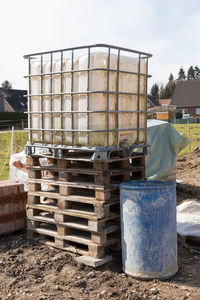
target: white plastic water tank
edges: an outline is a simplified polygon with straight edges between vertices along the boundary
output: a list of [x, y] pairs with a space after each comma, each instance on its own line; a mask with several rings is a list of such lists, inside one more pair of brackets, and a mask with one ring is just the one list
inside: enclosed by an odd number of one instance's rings
[[[138, 74], [134, 74], [119, 72], [119, 83], [117, 88], [117, 72], [109, 71], [109, 87], [107, 87], [107, 70], [97, 70], [89, 71], [89, 91], [99, 93], [92, 93], [87, 96], [88, 84], [88, 72], [84, 71], [71, 73], [55, 74], [61, 71], [61, 60], [53, 61], [52, 68], [50, 62], [43, 62], [42, 67], [42, 74], [49, 74], [53, 71], [52, 75], [43, 75], [41, 81], [41, 63], [33, 60], [30, 69], [30, 75], [39, 75], [31, 77], [30, 83], [32, 95], [43, 94], [42, 101], [40, 96], [30, 96], [30, 110], [31, 114], [30, 125], [32, 129], [32, 143], [42, 143], [42, 133], [41, 128], [44, 128], [43, 141], [46, 144], [51, 144], [52, 140], [51, 129], [56, 129], [53, 133], [53, 144], [60, 145], [62, 134], [60, 128], [66, 130], [63, 134], [63, 144], [68, 146], [72, 145], [72, 137], [74, 137], [74, 146], [88, 146], [88, 139], [86, 130], [97, 130], [128, 129], [133, 128], [133, 131], [119, 131], [118, 145], [122, 140], [128, 140], [129, 144], [133, 144], [137, 142], [137, 132], [136, 130], [138, 125], [136, 112], [127, 112], [129, 111], [138, 111], [138, 96], [120, 94], [120, 92], [131, 93], [138, 93]], [[108, 57], [107, 53], [101, 52], [95, 52], [90, 54], [90, 69], [97, 68], [108, 68]], [[138, 73], [139, 69], [139, 63], [138, 59], [125, 56], [120, 56], [119, 70]], [[89, 132], [89, 147], [103, 146], [107, 146], [107, 131], [103, 132]], [[86, 70], [88, 67], [88, 55], [77, 57], [73, 60], [73, 70]], [[140, 95], [140, 110], [144, 112], [139, 114], [139, 124], [140, 128], [146, 128], [146, 120], [145, 116], [146, 100], [145, 96]], [[117, 146], [117, 131], [109, 131], [109, 146]], [[71, 71], [72, 65], [72, 59], [64, 59], [62, 62], [62, 71]], [[140, 89], [139, 93], [146, 94], [146, 75], [140, 75]], [[117, 70], [117, 54], [111, 54], [110, 59], [110, 69]], [[140, 73], [146, 74], [146, 60], [140, 60]], [[138, 142], [142, 143], [145, 142], [145, 130], [140, 130]], [[107, 96], [106, 91], [109, 91], [109, 124], [107, 124]], [[69, 93], [72, 91], [78, 93], [71, 96], [70, 94], [64, 95], [60, 93]], [[117, 94], [111, 93], [119, 91], [118, 100], [118, 110], [117, 107]], [[88, 109], [90, 111], [103, 111], [96, 113], [87, 113]], [[72, 117], [71, 110], [76, 112]], [[71, 90], [72, 81], [73, 76], [73, 90]], [[78, 130], [73, 133], [70, 131], [73, 129]], [[117, 110], [122, 111], [117, 114]], [[117, 117], [118, 119], [118, 129], [117, 126]]]

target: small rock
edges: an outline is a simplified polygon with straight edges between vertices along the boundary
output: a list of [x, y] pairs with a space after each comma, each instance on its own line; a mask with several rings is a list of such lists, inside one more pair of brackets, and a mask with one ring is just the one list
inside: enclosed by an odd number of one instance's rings
[[99, 295], [100, 295], [100, 298], [103, 298], [107, 293], [107, 291], [106, 290], [102, 290]]
[[91, 271], [91, 272], [87, 274], [87, 278], [95, 278], [96, 276], [94, 272], [95, 271]]
[[86, 288], [87, 284], [87, 281], [85, 280], [80, 280], [74, 283], [75, 288], [76, 287], [79, 287]]
[[189, 292], [184, 296], [189, 297], [191, 294]]
[[134, 289], [131, 294], [131, 296], [130, 294], [128, 300], [142, 300], [143, 299], [143, 295], [142, 292], [139, 292]]
[[84, 288], [82, 288], [82, 292], [85, 293], [87, 293], [87, 290]]
[[55, 288], [56, 290], [61, 291], [62, 291], [62, 288], [58, 285], [56, 285]]
[[153, 300], [157, 300], [157, 296], [155, 296], [157, 295], [153, 296]]
[[181, 286], [180, 289], [183, 290], [188, 290], [188, 288], [184, 286]]
[[117, 297], [118, 296], [118, 292], [117, 291], [113, 291], [112, 294], [111, 292], [109, 296], [112, 297]]
[[22, 254], [23, 252], [23, 250], [21, 249], [17, 249], [16, 254]]
[[157, 295], [159, 293], [157, 289], [156, 288], [152, 288], [149, 290], [153, 293], [151, 294]]
[[174, 284], [173, 285], [172, 287], [174, 288], [178, 288], [178, 286]]
[[82, 278], [81, 277], [79, 274], [77, 277], [78, 280]]

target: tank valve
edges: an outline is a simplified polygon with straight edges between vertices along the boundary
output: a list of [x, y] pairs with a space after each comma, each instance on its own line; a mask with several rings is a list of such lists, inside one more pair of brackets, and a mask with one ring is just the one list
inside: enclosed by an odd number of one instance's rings
[[130, 145], [129, 146], [129, 142], [128, 139], [124, 139], [120, 141], [119, 145], [121, 148], [128, 149]]

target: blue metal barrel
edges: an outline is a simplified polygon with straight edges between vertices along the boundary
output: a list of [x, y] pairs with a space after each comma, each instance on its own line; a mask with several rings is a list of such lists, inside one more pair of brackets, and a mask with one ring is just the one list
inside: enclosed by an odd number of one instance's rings
[[137, 278], [150, 279], [166, 279], [171, 277], [178, 271], [177, 262], [177, 243], [176, 220], [176, 183], [160, 181], [133, 181], [120, 184], [120, 200], [121, 220], [122, 254], [123, 268], [124, 272]]

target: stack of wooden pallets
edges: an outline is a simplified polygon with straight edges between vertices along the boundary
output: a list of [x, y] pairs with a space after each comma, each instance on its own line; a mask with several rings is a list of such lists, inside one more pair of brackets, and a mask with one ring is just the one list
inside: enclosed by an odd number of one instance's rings
[[144, 155], [135, 155], [129, 158], [122, 158], [115, 154], [105, 161], [91, 161], [91, 153], [81, 151], [79, 152], [68, 152], [65, 158], [54, 158], [51, 154], [27, 156], [27, 166], [29, 177], [29, 187], [27, 211], [28, 222], [27, 233], [27, 237], [32, 239], [36, 233], [46, 237], [46, 242], [50, 245], [65, 250], [80, 254], [79, 261], [94, 266], [102, 264], [109, 260], [111, 256], [106, 256], [106, 249], [112, 246], [119, 247], [120, 243], [120, 209], [119, 184], [133, 179], [144, 179], [145, 175], [145, 164]]

